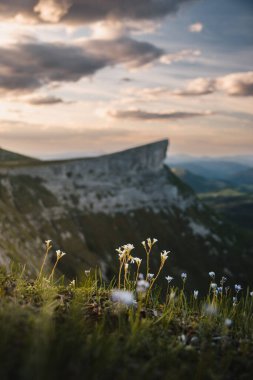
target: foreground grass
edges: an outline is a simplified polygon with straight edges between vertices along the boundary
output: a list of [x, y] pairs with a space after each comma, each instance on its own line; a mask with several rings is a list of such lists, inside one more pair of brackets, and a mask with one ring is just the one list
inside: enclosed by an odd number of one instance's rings
[[215, 296], [211, 294], [201, 300], [185, 295], [182, 290], [169, 287], [166, 299], [162, 301], [159, 295], [160, 289], [154, 287], [148, 301], [142, 297], [135, 305], [127, 306], [111, 300], [112, 289], [116, 284], [105, 285], [96, 273], [87, 273], [76, 283], [64, 284], [63, 278], [56, 281], [42, 276], [38, 279], [30, 280], [21, 270], [14, 270], [8, 273], [4, 269], [0, 273], [0, 380], [15, 379], [35, 380], [74, 379], [192, 379], [251, 379], [253, 375], [253, 320], [252, 315], [253, 303], [251, 294], [241, 294], [237, 303], [233, 304], [232, 295]]

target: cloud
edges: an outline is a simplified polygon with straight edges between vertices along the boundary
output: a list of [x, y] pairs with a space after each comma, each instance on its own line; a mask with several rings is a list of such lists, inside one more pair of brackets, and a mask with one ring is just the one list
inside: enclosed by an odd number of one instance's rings
[[200, 51], [196, 50], [184, 50], [177, 52], [168, 54], [162, 49], [150, 43], [134, 39], [125, 35], [114, 39], [101, 39], [95, 38], [87, 39], [74, 43], [56, 43], [42, 42], [27, 39], [18, 43], [0, 47], [0, 95], [5, 95], [11, 93], [17, 95], [30, 92], [51, 84], [59, 84], [65, 82], [76, 82], [82, 78], [92, 76], [98, 71], [108, 67], [112, 67], [116, 65], [124, 65], [127, 69], [139, 68], [143, 66], [149, 65], [157, 61], [167, 64], [174, 62], [191, 60], [200, 55]]
[[217, 89], [221, 90], [228, 94], [228, 95], [235, 96], [253, 96], [253, 70], [252, 72], [236, 73], [227, 75], [223, 77], [217, 78], [216, 82], [217, 84]]
[[226, 75], [221, 77], [213, 78], [198, 78], [188, 83], [185, 89], [181, 90], [176, 90], [173, 92], [175, 95], [186, 96], [193, 96], [206, 95], [214, 93], [219, 91], [227, 94], [225, 95], [242, 97], [253, 96], [253, 72], [244, 72], [240, 73], [234, 73]]
[[59, 22], [63, 17], [63, 16], [67, 15], [72, 5], [72, 0], [63, 0], [59, 1], [55, 0], [40, 0], [37, 5], [33, 8], [33, 11], [38, 15], [40, 19], [46, 22], [50, 22], [55, 23]]
[[73, 82], [80, 80], [81, 78], [91, 76], [101, 69], [119, 64], [123, 64], [129, 68], [137, 68], [152, 63], [164, 54], [163, 50], [147, 42], [136, 41], [127, 37], [123, 37], [115, 40], [90, 40], [77, 44], [46, 43], [30, 42], [7, 46], [9, 47], [0, 47], [0, 94], [11, 93], [17, 94], [30, 92], [52, 83]]
[[199, 22], [192, 24], [189, 26], [189, 31], [193, 33], [200, 33], [203, 29], [203, 24]]
[[123, 37], [118, 39], [112, 40], [89, 40], [85, 45], [88, 52], [93, 56], [98, 57], [102, 55], [106, 60], [112, 64], [120, 63], [125, 65], [130, 68], [135, 68], [143, 66], [149, 64], [163, 56], [165, 54], [164, 50], [157, 47], [151, 43], [134, 40], [128, 37]]
[[198, 78], [189, 82], [185, 89], [181, 90], [175, 90], [173, 93], [177, 95], [184, 96], [194, 96], [205, 95], [213, 93], [216, 89], [216, 81], [215, 79], [205, 78]]
[[75, 81], [79, 80], [83, 76], [88, 76], [93, 74], [98, 70], [104, 68], [108, 63], [105, 57], [93, 56], [87, 53], [85, 50], [78, 46], [60, 44], [36, 43], [27, 43], [23, 44], [15, 45], [9, 48], [0, 48], [0, 91], [15, 92], [28, 92], [39, 88], [52, 82]]
[[138, 109], [134, 110], [112, 110], [108, 112], [109, 116], [118, 119], [132, 119], [145, 121], [160, 120], [174, 120], [190, 118], [204, 116], [208, 116], [212, 114], [211, 112], [179, 112], [181, 111], [173, 112], [149, 112]]
[[14, 0], [8, 1], [4, 0], [0, 0], [0, 18], [4, 19], [9, 18], [20, 18], [37, 22], [62, 22], [70, 24], [83, 24], [112, 19], [139, 20], [150, 20], [163, 18], [169, 14], [177, 11], [181, 5], [195, 1], [193, 0], [124, 0], [124, 2], [117, 0], [28, 0]]
[[28, 103], [32, 105], [40, 106], [41, 105], [51, 105], [62, 104], [62, 103], [66, 104], [69, 102], [66, 102], [62, 99], [58, 97], [52, 96], [37, 96], [39, 97], [35, 97], [28, 99]]
[[193, 61], [202, 54], [200, 50], [192, 50], [188, 49], [186, 50], [182, 50], [178, 52], [167, 54], [162, 55], [160, 61], [165, 64], [170, 64], [174, 62], [185, 61]]

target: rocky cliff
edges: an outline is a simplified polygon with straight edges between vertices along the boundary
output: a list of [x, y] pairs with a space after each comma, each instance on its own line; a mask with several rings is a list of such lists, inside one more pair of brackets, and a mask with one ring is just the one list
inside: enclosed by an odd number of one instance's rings
[[[64, 249], [68, 254], [62, 262], [61, 270], [70, 277], [76, 275], [80, 270], [97, 265], [101, 266], [105, 275], [111, 275], [117, 267], [117, 257], [114, 250], [119, 245], [130, 242], [139, 247], [136, 255], [143, 256], [139, 242], [149, 236], [159, 238], [159, 249], [172, 249], [170, 274], [179, 275], [182, 269], [192, 272], [192, 285], [201, 283], [209, 270], [217, 267], [223, 272], [232, 276], [235, 271], [241, 275], [246, 275], [237, 263], [236, 238], [225, 231], [223, 222], [215, 215], [198, 201], [191, 189], [185, 185], [163, 164], [169, 142], [165, 140], [113, 154], [99, 157], [53, 162], [35, 162], [10, 168], [0, 167], [0, 255], [2, 263], [7, 263], [11, 260], [18, 260], [26, 263], [31, 270], [36, 270], [41, 263], [43, 239], [53, 239], [55, 248]], [[154, 264], [158, 265], [159, 255], [157, 251], [153, 258]]]

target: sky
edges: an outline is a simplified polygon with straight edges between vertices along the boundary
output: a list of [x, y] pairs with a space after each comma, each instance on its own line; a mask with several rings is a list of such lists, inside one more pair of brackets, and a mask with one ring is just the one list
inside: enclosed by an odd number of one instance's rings
[[51, 158], [96, 155], [112, 152], [166, 138], [170, 138], [170, 154], [183, 154], [216, 156], [253, 154], [253, 2], [249, 0], [44, 0], [0, 0], [0, 144], [2, 148], [41, 158]]

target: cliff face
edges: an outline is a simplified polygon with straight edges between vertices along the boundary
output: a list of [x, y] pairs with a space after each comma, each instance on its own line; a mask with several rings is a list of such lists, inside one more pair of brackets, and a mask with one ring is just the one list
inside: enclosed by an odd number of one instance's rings
[[[68, 254], [62, 262], [61, 271], [72, 277], [82, 269], [98, 265], [102, 267], [105, 274], [112, 274], [118, 265], [115, 250], [116, 246], [129, 242], [140, 246], [140, 242], [149, 236], [158, 238], [161, 249], [171, 249], [174, 253], [171, 259], [170, 274], [178, 275], [182, 269], [189, 271], [195, 276], [192, 285], [198, 286], [208, 271], [218, 266], [221, 270], [233, 273], [233, 260], [230, 252], [230, 267], [227, 263], [227, 254], [236, 243], [233, 236], [225, 236], [221, 221], [199, 202], [192, 191], [177, 178], [163, 163], [169, 142], [166, 140], [111, 155], [59, 162], [36, 162], [14, 168], [0, 168], [0, 263], [7, 263], [11, 260], [17, 260], [28, 265], [31, 270], [36, 270], [40, 265], [43, 252], [41, 243], [48, 238], [53, 240], [55, 249], [59, 248], [65, 250]], [[153, 258], [155, 265], [160, 260], [158, 251]], [[142, 252], [135, 252], [141, 256]]]
[[163, 169], [163, 162], [166, 156], [169, 141], [165, 140], [156, 143], [150, 144], [137, 148], [130, 149], [123, 152], [117, 153], [96, 158], [90, 158], [61, 162], [39, 163], [25, 167], [20, 167], [13, 169], [0, 169], [0, 174], [6, 175], [10, 178], [21, 178], [25, 176], [38, 180], [50, 192], [56, 196], [58, 200], [66, 207], [77, 207], [86, 211], [109, 213], [121, 212], [125, 213], [131, 210], [146, 207], [156, 210], [164, 208], [176, 202], [182, 207], [185, 207], [185, 201], [180, 195], [176, 186], [167, 180], [168, 170]]

